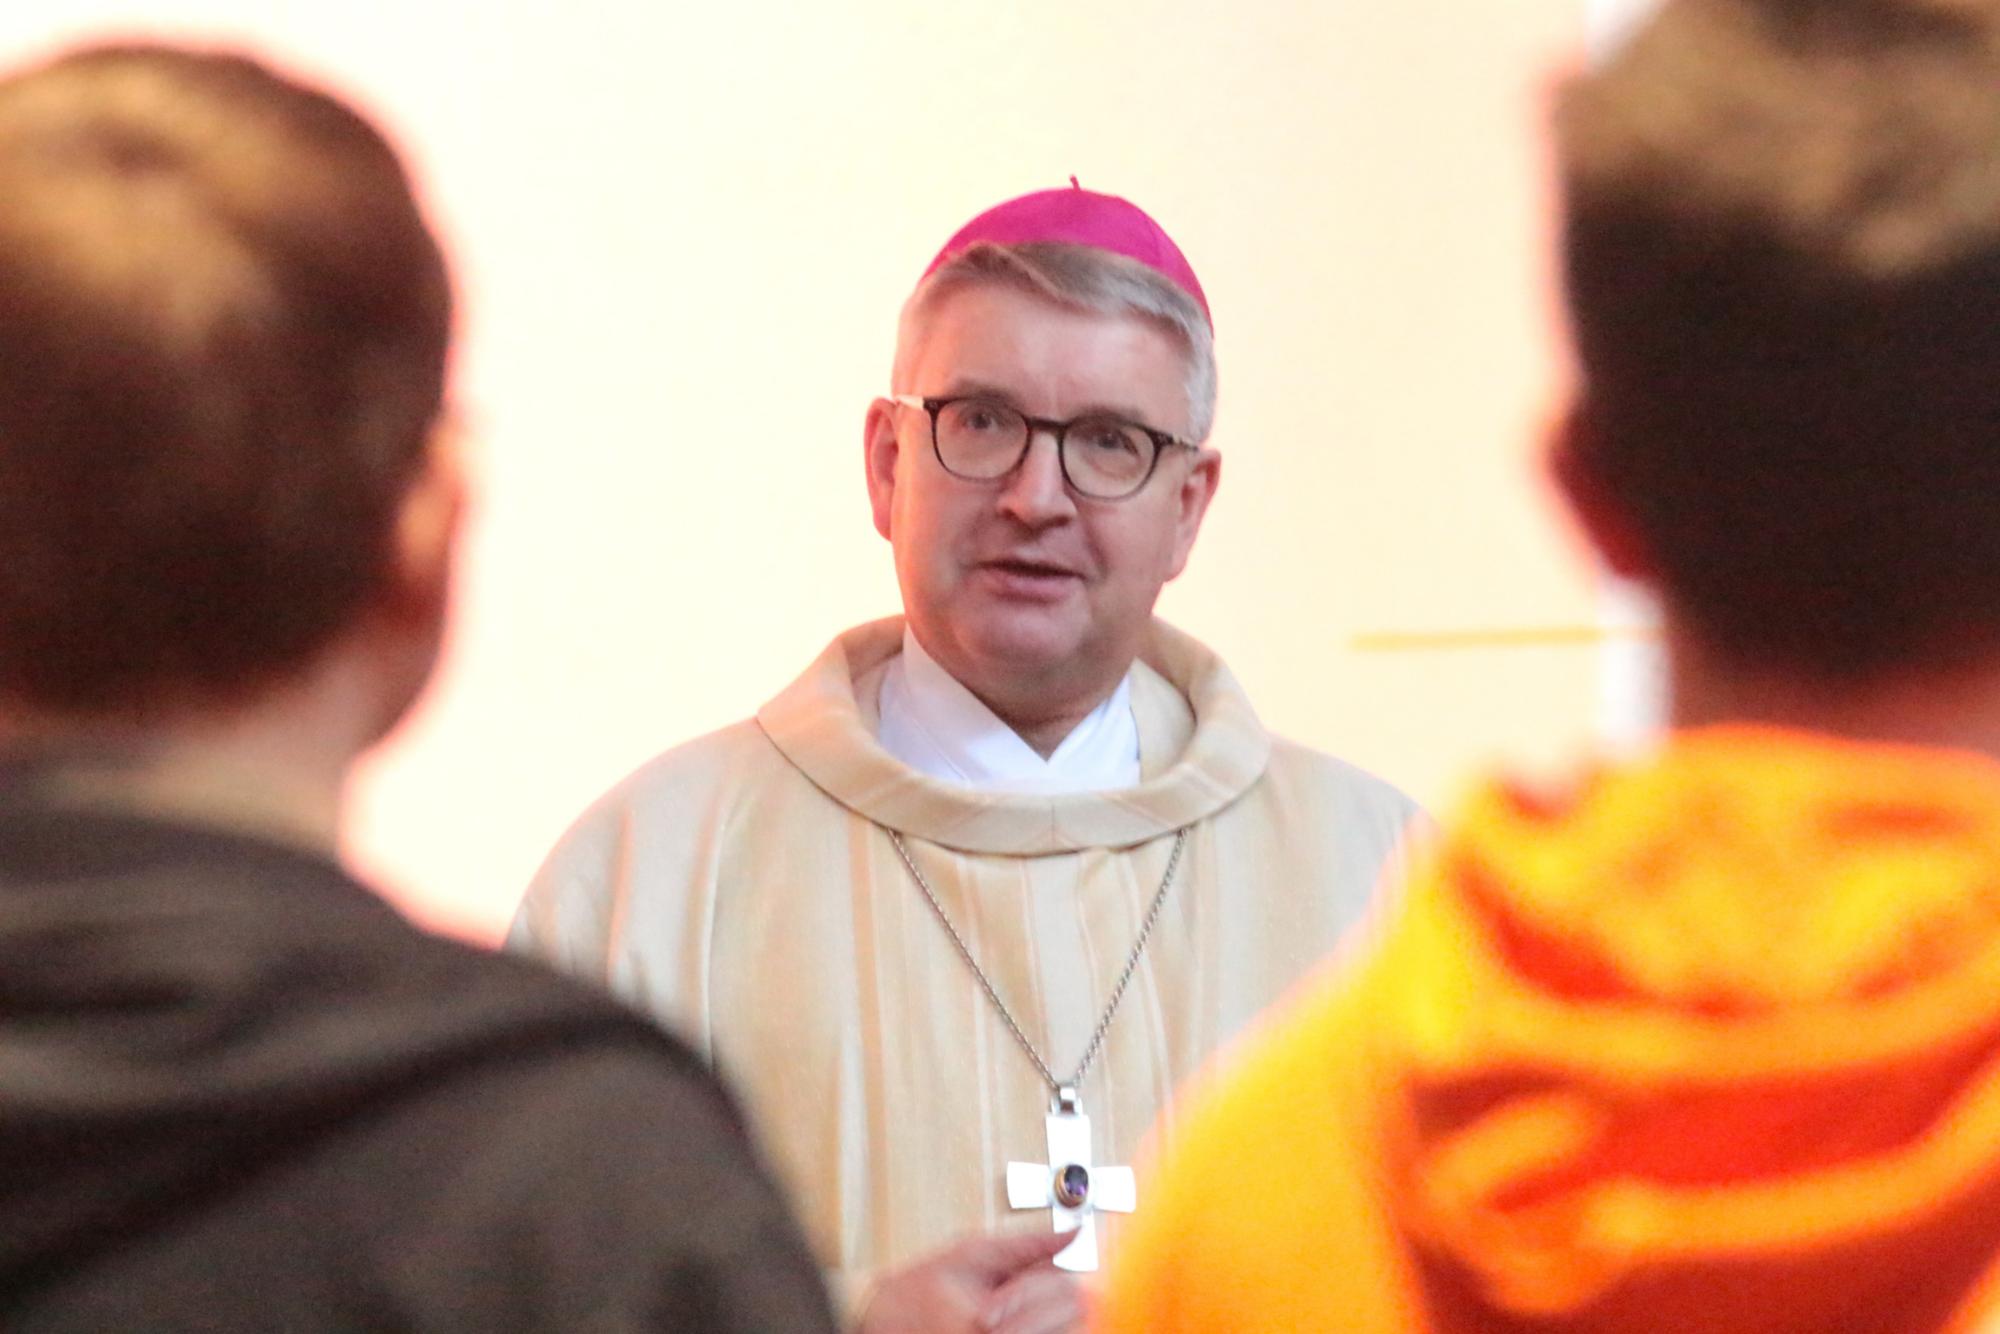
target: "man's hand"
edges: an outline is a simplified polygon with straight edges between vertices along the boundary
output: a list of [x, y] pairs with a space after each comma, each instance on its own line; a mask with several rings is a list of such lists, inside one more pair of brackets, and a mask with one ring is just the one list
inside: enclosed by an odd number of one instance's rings
[[964, 1239], [881, 1278], [863, 1314], [859, 1334], [1057, 1334], [1082, 1328], [1085, 1312], [1080, 1285], [1073, 1276], [1054, 1267], [1051, 1260], [1073, 1239], [1069, 1234], [1047, 1233]]
[[988, 1299], [982, 1314], [981, 1329], [1012, 1334], [1066, 1334], [1083, 1329], [1086, 1319], [1085, 1290], [1076, 1276], [1047, 1263], [1019, 1270]]

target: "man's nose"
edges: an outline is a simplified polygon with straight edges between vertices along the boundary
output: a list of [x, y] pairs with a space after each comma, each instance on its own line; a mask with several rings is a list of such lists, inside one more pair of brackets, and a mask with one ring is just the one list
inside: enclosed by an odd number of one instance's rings
[[1050, 431], [1038, 429], [1031, 436], [1026, 453], [1017, 467], [1006, 479], [999, 500], [1001, 510], [1022, 524], [1033, 527], [1044, 527], [1074, 515], [1075, 506], [1064, 479], [1057, 440]]

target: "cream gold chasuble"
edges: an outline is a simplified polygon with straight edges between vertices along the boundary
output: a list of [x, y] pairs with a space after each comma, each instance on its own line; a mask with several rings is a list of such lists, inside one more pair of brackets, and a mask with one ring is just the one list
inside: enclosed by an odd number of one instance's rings
[[[1200, 644], [1158, 621], [1131, 682], [1143, 780], [1130, 790], [1054, 796], [993, 795], [923, 777], [876, 744], [875, 705], [883, 669], [901, 648], [901, 620], [850, 630], [754, 719], [666, 752], [621, 783], [581, 817], [539, 872], [514, 925], [509, 945], [605, 983], [703, 1047], [739, 1093], [843, 1300], [857, 1300], [872, 1275], [971, 1232], [1050, 1228], [1050, 1214], [1009, 1208], [1007, 1163], [1046, 1161], [1050, 1092], [960, 957], [888, 837], [896, 830], [1010, 1011], [1052, 1066], [1068, 1071], [1085, 1050], [1158, 886], [1178, 829], [1189, 830], [1182, 864], [1102, 1050], [1079, 1089], [1098, 1164], [1129, 1164], [1175, 1088], [1324, 956], [1357, 920], [1417, 814], [1403, 794], [1345, 763], [1269, 736], [1224, 664]], [[1098, 1217], [1099, 1247], [1114, 1254], [1121, 1218]]]

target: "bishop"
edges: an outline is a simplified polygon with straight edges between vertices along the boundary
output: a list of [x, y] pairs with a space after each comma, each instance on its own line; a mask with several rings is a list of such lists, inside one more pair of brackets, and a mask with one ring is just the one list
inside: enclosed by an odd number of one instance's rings
[[[891, 385], [867, 407], [862, 460], [873, 522], [892, 550], [904, 614], [849, 630], [751, 719], [669, 751], [627, 778], [577, 820], [534, 880], [510, 944], [610, 985], [692, 1037], [735, 1083], [854, 1324], [934, 1326], [938, 1310], [1035, 1311], [1040, 1324], [1081, 1319], [1075, 1280], [1014, 1237], [1016, 1202], [1031, 1199], [1076, 1236], [1067, 1263], [1116, 1247], [1115, 1208], [1133, 1203], [1125, 1163], [1175, 1087], [1336, 944], [1402, 848], [1416, 810], [1400, 792], [1346, 763], [1270, 736], [1218, 655], [1151, 614], [1162, 586], [1183, 570], [1217, 487], [1214, 342], [1206, 297], [1183, 253], [1151, 217], [1126, 200], [1073, 187], [1016, 198], [976, 218], [943, 247], [903, 309]], [[1096, 1052], [1072, 1086], [1092, 1118], [1045, 1119], [1055, 1079], [1041, 1066]], [[731, 447], [763, 449], [781, 475], [785, 442], [744, 438]], [[1029, 1177], [1013, 1164], [1045, 1142], [1051, 1158]], [[1249, 466], [1282, 468], [1280, 453], [1251, 446]]]

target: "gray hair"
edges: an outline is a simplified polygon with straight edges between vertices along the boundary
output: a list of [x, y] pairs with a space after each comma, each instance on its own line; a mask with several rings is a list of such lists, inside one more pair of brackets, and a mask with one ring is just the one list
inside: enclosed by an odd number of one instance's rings
[[1042, 242], [1012, 245], [978, 242], [952, 257], [927, 276], [905, 304], [901, 315], [892, 384], [896, 392], [909, 392], [908, 378], [923, 319], [944, 293], [983, 283], [1011, 286], [1071, 308], [1106, 315], [1143, 317], [1167, 328], [1182, 344], [1187, 354], [1188, 433], [1194, 443], [1206, 441], [1214, 423], [1218, 386], [1212, 327], [1205, 312], [1190, 294], [1153, 268], [1125, 256], [1090, 246]]

